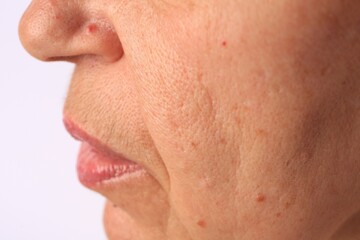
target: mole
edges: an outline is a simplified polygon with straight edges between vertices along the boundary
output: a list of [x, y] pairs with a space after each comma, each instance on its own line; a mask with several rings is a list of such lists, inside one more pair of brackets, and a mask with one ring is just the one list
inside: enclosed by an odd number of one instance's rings
[[197, 226], [198, 225], [203, 228], [207, 227], [206, 226], [206, 224], [205, 220], [200, 220], [197, 222]]

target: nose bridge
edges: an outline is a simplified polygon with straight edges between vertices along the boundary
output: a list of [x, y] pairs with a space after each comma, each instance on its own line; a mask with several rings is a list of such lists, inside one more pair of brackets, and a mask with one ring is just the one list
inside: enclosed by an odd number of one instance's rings
[[19, 33], [21, 41], [26, 50], [32, 55], [37, 58], [44, 61], [55, 60], [68, 60], [81, 55], [89, 55], [100, 56], [107, 61], [114, 61], [120, 58], [123, 53], [122, 47], [117, 35], [112, 24], [103, 17], [91, 15], [89, 9], [84, 9], [91, 4], [77, 0], [34, 0], [25, 13], [19, 25]]

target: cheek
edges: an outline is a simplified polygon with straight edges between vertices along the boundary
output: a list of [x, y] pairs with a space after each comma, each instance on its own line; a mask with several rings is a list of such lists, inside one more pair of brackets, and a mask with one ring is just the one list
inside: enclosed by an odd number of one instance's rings
[[[220, 205], [227, 209], [232, 209], [226, 206], [224, 198], [231, 198], [231, 190], [234, 186], [220, 186], [219, 182], [230, 185], [234, 182], [227, 179], [235, 174], [229, 173], [233, 168], [234, 162], [231, 158], [226, 144], [227, 133], [222, 130], [223, 117], [217, 113], [210, 91], [203, 82], [205, 69], [204, 54], [208, 54], [204, 38], [209, 34], [201, 31], [195, 25], [207, 25], [204, 23], [191, 21], [197, 13], [189, 13], [191, 16], [181, 13], [173, 13], [177, 16], [165, 17], [166, 13], [162, 16], [145, 12], [140, 16], [133, 15], [128, 17], [127, 21], [136, 21], [138, 25], [124, 24], [125, 29], [116, 29], [120, 32], [126, 32], [127, 38], [121, 38], [125, 53], [124, 58], [134, 76], [132, 80], [138, 96], [141, 115], [165, 166], [169, 176], [170, 189], [169, 200], [173, 210], [181, 223], [188, 225], [190, 229], [203, 229], [204, 223], [208, 228], [216, 222], [211, 223], [207, 220], [214, 211], [208, 211], [208, 208], [219, 209], [216, 205]], [[220, 212], [217, 216], [226, 215]], [[226, 218], [231, 218], [229, 213]], [[223, 223], [227, 227], [231, 225]]]
[[[136, 77], [135, 81], [139, 94], [144, 117], [148, 127], [160, 152], [173, 155], [184, 154], [184, 152], [193, 152], [202, 142], [206, 143], [210, 141], [215, 126], [213, 100], [211, 95], [203, 82], [203, 57], [205, 52], [204, 41], [198, 36], [206, 36], [205, 32], [197, 32], [187, 26], [193, 26], [188, 21], [195, 18], [185, 17], [180, 13], [175, 13], [176, 17], [169, 17], [166, 13], [162, 13], [139, 24], [146, 31], [131, 30], [133, 34], [133, 39], [142, 39], [134, 44], [129, 44], [129, 62]], [[187, 161], [179, 161], [183, 163]]]
[[[154, 58], [150, 53], [142, 59], [133, 63], [137, 77], [136, 81], [141, 103], [142, 112], [147, 126], [169, 174], [170, 188], [169, 198], [176, 214], [188, 228], [197, 231], [203, 229], [205, 225], [209, 228], [217, 224], [208, 220], [212, 215], [217, 217], [217, 222], [223, 222], [224, 231], [231, 229], [233, 214], [221, 209], [231, 209], [230, 204], [235, 188], [235, 166], [238, 162], [236, 151], [233, 133], [225, 125], [228, 121], [227, 117], [218, 106], [212, 95], [213, 90], [209, 89], [204, 82], [203, 64], [195, 56], [202, 53], [196, 52], [192, 55], [187, 56], [177, 52], [170, 47], [152, 49], [155, 54], [156, 61], [147, 61]], [[211, 231], [204, 231], [204, 234], [211, 234]], [[166, 44], [166, 40], [161, 40], [162, 44]]]

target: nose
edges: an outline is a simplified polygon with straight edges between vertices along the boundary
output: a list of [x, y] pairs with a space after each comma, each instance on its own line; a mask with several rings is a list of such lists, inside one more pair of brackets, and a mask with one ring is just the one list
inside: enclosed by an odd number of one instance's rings
[[120, 59], [123, 54], [123, 48], [114, 27], [106, 16], [106, 13], [100, 11], [89, 11], [86, 7], [87, 3], [81, 3], [77, 0], [34, 0], [30, 5], [24, 14], [20, 22], [19, 29], [20, 40], [27, 51], [36, 58], [45, 61], [50, 61], [63, 60], [72, 62], [76, 62], [80, 57], [89, 56], [99, 58], [106, 62], [114, 62]]

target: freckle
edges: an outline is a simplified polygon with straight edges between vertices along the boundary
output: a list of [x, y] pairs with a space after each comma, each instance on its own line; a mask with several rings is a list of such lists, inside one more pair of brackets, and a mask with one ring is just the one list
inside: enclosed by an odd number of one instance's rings
[[206, 226], [206, 222], [203, 220], [199, 220], [197, 223], [200, 227], [205, 228]]
[[197, 73], [197, 77], [198, 81], [202, 81], [203, 77], [203, 71], [202, 73], [201, 71]]
[[119, 207], [117, 205], [113, 204], [113, 207], [115, 208]]
[[330, 73], [331, 67], [327, 65], [328, 66], [323, 67], [320, 71], [321, 76], [324, 76]]
[[191, 142], [192, 147], [195, 148], [199, 145], [198, 144], [194, 142]]
[[260, 193], [260, 194], [257, 195], [256, 200], [256, 201], [260, 203], [260, 202], [264, 202], [266, 200], [266, 196], [265, 195]]
[[338, 190], [337, 190], [335, 185], [333, 183], [330, 187], [330, 194], [335, 195], [339, 195], [339, 194]]
[[258, 129], [257, 131], [256, 129], [256, 135], [259, 136], [263, 136], [263, 137], [267, 136], [267, 134], [266, 130], [262, 129]]
[[282, 212], [278, 212], [276, 215], [276, 217], [280, 218], [282, 214], [280, 213]]
[[226, 47], [227, 45], [227, 41], [223, 41], [222, 44], [223, 47]]
[[89, 24], [87, 28], [87, 29], [89, 33], [93, 33], [97, 31], [97, 29], [98, 29], [96, 24], [92, 23], [93, 24]]
[[237, 126], [241, 126], [241, 118], [239, 117], [235, 117], [235, 121]]
[[226, 144], [226, 142], [225, 138], [221, 138], [220, 141], [221, 144]]
[[285, 209], [288, 209], [291, 205], [291, 203], [290, 202], [286, 202], [285, 205]]

